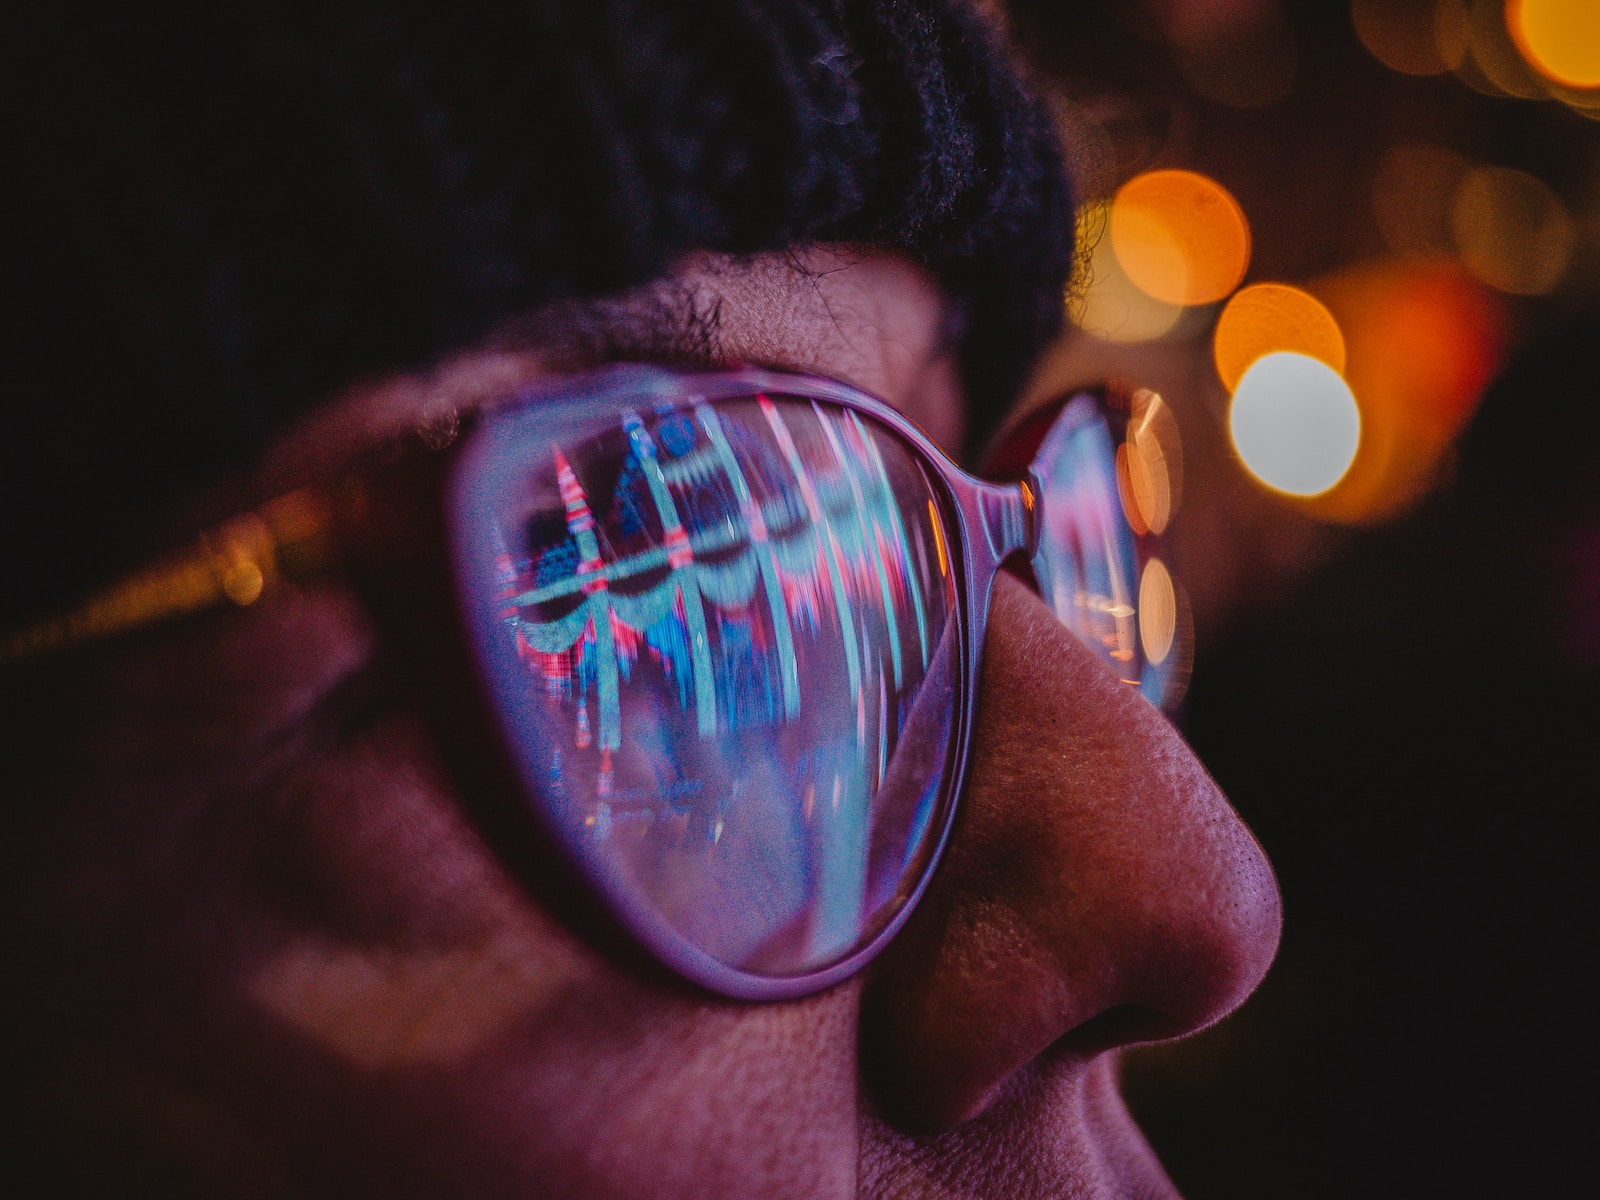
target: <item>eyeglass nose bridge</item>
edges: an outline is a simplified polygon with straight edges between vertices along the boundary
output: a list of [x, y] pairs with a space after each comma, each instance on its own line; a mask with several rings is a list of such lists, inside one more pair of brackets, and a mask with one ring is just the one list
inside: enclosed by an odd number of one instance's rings
[[968, 532], [967, 544], [971, 547], [972, 560], [968, 565], [970, 582], [974, 585], [974, 598], [986, 610], [988, 594], [996, 570], [1007, 557], [1021, 550], [1031, 560], [1038, 549], [1042, 523], [1039, 512], [1039, 482], [1031, 469], [1027, 477], [1019, 482], [999, 484], [968, 477], [963, 479], [955, 494], [961, 518]]

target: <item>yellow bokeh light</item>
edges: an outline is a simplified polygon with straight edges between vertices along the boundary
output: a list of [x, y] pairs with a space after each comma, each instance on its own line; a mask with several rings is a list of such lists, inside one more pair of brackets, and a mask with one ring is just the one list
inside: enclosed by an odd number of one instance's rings
[[1182, 306], [1189, 303], [1189, 262], [1177, 232], [1157, 213], [1133, 205], [1121, 205], [1112, 209], [1112, 246], [1119, 264], [1130, 280], [1148, 294], [1165, 303]]
[[1583, 88], [1600, 86], [1600, 4], [1593, 0], [1508, 0], [1506, 7], [1506, 25], [1518, 48], [1527, 62], [1542, 74], [1558, 83]]
[[1558, 82], [1541, 74], [1538, 77], [1547, 95], [1565, 105], [1576, 114], [1591, 120], [1600, 119], [1600, 86], [1585, 88], [1575, 87]]
[[1123, 271], [1136, 286], [1155, 299], [1169, 305], [1191, 306], [1212, 303], [1226, 297], [1244, 277], [1250, 258], [1250, 231], [1241, 207], [1224, 187], [1203, 175], [1187, 170], [1160, 170], [1139, 175], [1122, 186], [1112, 204], [1109, 221], [1111, 246]]
[[1491, 96], [1541, 100], [1546, 94], [1544, 83], [1528, 65], [1515, 46], [1506, 28], [1504, 0], [1442, 0], [1439, 11], [1438, 32], [1442, 51], [1458, 79], [1475, 90]]
[[1118, 447], [1116, 465], [1119, 496], [1127, 522], [1139, 534], [1163, 534], [1177, 508], [1181, 476], [1181, 444], [1176, 419], [1159, 394], [1148, 389], [1141, 389], [1132, 397], [1132, 408], [1125, 441]]
[[1246, 371], [1233, 395], [1229, 413], [1230, 434], [1239, 457], [1256, 478], [1277, 491], [1300, 497], [1316, 496], [1334, 487], [1353, 463], [1360, 440], [1360, 416], [1353, 393], [1340, 374], [1323, 361], [1293, 352], [1277, 352], [1261, 358]]
[[1545, 99], [1555, 85], [1530, 67], [1507, 29], [1505, 0], [1435, 0], [1435, 35], [1440, 56], [1461, 83], [1482, 94], [1497, 98]]
[[1303, 290], [1285, 284], [1263, 283], [1243, 288], [1230, 299], [1217, 322], [1213, 340], [1213, 353], [1219, 376], [1227, 389], [1233, 391], [1248, 368], [1265, 355], [1289, 350], [1319, 360], [1341, 374], [1345, 365], [1345, 343], [1337, 322], [1322, 303]]
[[1439, 54], [1449, 69], [1460, 74], [1470, 61], [1470, 48], [1473, 0], [1436, 0], [1434, 7], [1434, 35]]
[[1088, 277], [1082, 290], [1068, 297], [1069, 308], [1074, 324], [1085, 331], [1115, 343], [1133, 343], [1156, 340], [1174, 329], [1185, 311], [1182, 307], [1156, 300], [1128, 279], [1111, 248], [1111, 239], [1106, 234], [1109, 206], [1098, 204], [1087, 207], [1080, 217], [1079, 226], [1080, 245], [1089, 249]]
[[226, 569], [222, 579], [222, 587], [228, 598], [238, 606], [245, 607], [255, 603], [263, 593], [266, 579], [259, 565], [251, 560], [243, 560]]
[[1150, 558], [1142, 572], [1139, 590], [1139, 633], [1146, 660], [1153, 665], [1161, 665], [1171, 653], [1177, 630], [1178, 605], [1175, 587], [1170, 573], [1159, 558]]
[[1521, 295], [1543, 295], [1555, 289], [1565, 273], [1576, 241], [1575, 224], [1558, 197], [1543, 182], [1525, 173], [1500, 167], [1479, 167], [1467, 173], [1457, 188], [1450, 216], [1461, 261], [1478, 279], [1504, 292]]

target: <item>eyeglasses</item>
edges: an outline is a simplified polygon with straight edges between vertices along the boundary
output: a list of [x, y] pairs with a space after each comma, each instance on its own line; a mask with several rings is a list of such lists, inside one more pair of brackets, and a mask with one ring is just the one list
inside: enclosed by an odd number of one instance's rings
[[[730, 997], [773, 1000], [820, 990], [860, 969], [909, 917], [948, 839], [969, 758], [980, 660], [993, 577], [1003, 561], [1020, 552], [1059, 619], [1152, 703], [1173, 705], [1185, 678], [1180, 600], [1158, 549], [1171, 508], [1171, 422], [1154, 395], [1081, 392], [1033, 413], [1004, 439], [995, 465], [1022, 478], [995, 484], [962, 472], [898, 411], [851, 387], [825, 379], [751, 369], [701, 373], [626, 365], [540, 387], [468, 419], [421, 430], [428, 486], [415, 485], [417, 453], [391, 453], [343, 494], [291, 497], [207, 536], [202, 554], [123, 588], [76, 615], [0, 642], [0, 662], [226, 596], [247, 604], [273, 576], [349, 566], [395, 637], [430, 641], [442, 608], [453, 613], [491, 736], [459, 744], [457, 759], [495, 759], [512, 784], [488, 818], [500, 842], [534, 839], [550, 853], [508, 856], [530, 878], [556, 862], [637, 942], [687, 979]], [[418, 529], [435, 523], [444, 549], [432, 572], [411, 566]]]

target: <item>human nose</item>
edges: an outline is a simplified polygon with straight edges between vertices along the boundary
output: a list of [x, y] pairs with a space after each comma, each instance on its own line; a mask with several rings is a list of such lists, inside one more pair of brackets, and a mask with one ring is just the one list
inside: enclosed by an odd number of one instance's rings
[[931, 1132], [976, 1116], [1017, 1076], [1050, 1052], [1085, 1059], [1118, 1045], [1177, 1037], [1204, 1028], [1237, 1007], [1261, 980], [1276, 950], [1282, 918], [1276, 881], [1261, 849], [1172, 726], [1067, 631], [1037, 595], [1005, 572], [995, 580], [980, 681], [979, 712], [965, 796], [945, 858], [921, 904], [874, 969], [863, 1000], [863, 1066], [885, 1117], [910, 1129]]

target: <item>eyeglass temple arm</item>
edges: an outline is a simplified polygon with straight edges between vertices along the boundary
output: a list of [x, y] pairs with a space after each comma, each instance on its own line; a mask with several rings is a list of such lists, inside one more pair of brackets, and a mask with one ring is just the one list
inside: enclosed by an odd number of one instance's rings
[[74, 608], [0, 636], [0, 667], [48, 658], [72, 648], [229, 604], [243, 608], [255, 602], [269, 585], [279, 579], [308, 579], [321, 575], [333, 558], [333, 511], [327, 497], [314, 490], [302, 489], [285, 495], [203, 533], [194, 545], [151, 567], [123, 579]]
[[[0, 636], [0, 668], [50, 658], [76, 647], [228, 605], [249, 607], [278, 579], [307, 580], [324, 574], [335, 557], [335, 514], [330, 498], [317, 490], [301, 488], [203, 533], [194, 545], [163, 562], [125, 578], [73, 608]], [[985, 551], [987, 561], [970, 565], [985, 586], [1001, 560], [1020, 549], [1032, 558], [1040, 537], [1036, 509], [1037, 482], [1031, 477], [1015, 484], [995, 484], [962, 474], [954, 490], [961, 521], [976, 535], [968, 543]]]

